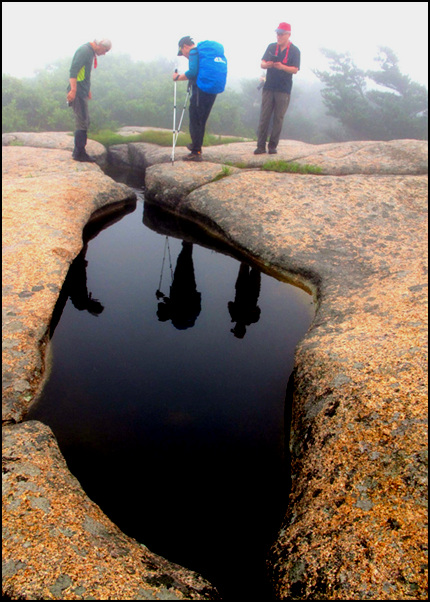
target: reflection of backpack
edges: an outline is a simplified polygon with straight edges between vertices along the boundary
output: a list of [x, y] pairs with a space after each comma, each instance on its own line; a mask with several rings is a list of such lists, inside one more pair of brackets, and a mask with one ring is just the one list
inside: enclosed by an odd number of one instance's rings
[[224, 49], [221, 44], [213, 41], [205, 41], [198, 44], [197, 47], [199, 58], [199, 64], [197, 80], [197, 86], [203, 91], [208, 93], [217, 94], [223, 92], [225, 88], [227, 75], [227, 60], [224, 54]]

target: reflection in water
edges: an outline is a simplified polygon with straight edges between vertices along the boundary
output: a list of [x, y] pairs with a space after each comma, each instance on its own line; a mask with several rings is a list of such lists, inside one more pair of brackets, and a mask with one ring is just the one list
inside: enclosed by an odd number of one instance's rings
[[95, 316], [101, 314], [104, 308], [100, 301], [92, 297], [92, 293], [87, 290], [87, 279], [86, 268], [88, 263], [85, 258], [88, 246], [87, 243], [71, 265], [66, 279], [63, 286], [63, 292], [69, 296], [75, 308], [81, 311], [86, 310], [91, 314]]
[[181, 330], [194, 326], [196, 320], [201, 310], [201, 295], [197, 290], [192, 256], [193, 244], [189, 242], [182, 241], [182, 249], [178, 257], [176, 266], [170, 288], [170, 297], [165, 296], [158, 288], [156, 293], [157, 299], [163, 299], [158, 305], [157, 315], [160, 321], [166, 322], [170, 319], [174, 327]]
[[[313, 313], [308, 294], [276, 280], [230, 256], [231, 249], [215, 254], [208, 240], [170, 215], [164, 216], [145, 204], [143, 216], [130, 205], [120, 216], [101, 216], [85, 229], [84, 248], [68, 275], [52, 324], [53, 364], [39, 403], [31, 408], [27, 418], [39, 420], [51, 426], [69, 467], [87, 493], [122, 530], [166, 558], [201, 573], [221, 590], [223, 599], [270, 599], [265, 578], [265, 557], [279, 527], [288, 497], [287, 464], [288, 445], [284, 449], [284, 404], [286, 384], [293, 365], [294, 348], [309, 326]], [[163, 287], [160, 271], [163, 249], [168, 274]], [[96, 233], [115, 221], [119, 222], [96, 237]], [[160, 315], [172, 321], [173, 328], [160, 321]], [[92, 294], [103, 304], [96, 307]]]
[[93, 298], [92, 293], [88, 292], [87, 283], [87, 269], [88, 263], [86, 256], [88, 246], [86, 243], [79, 254], [71, 264], [55, 307], [50, 325], [50, 336], [51, 338], [60, 319], [67, 300], [70, 298], [74, 307], [80, 311], [88, 311], [91, 315], [96, 316], [100, 315], [103, 311], [104, 307], [98, 299]]
[[257, 304], [260, 292], [261, 280], [261, 273], [257, 268], [249, 266], [242, 262], [240, 265], [238, 277], [235, 286], [236, 293], [234, 302], [230, 301], [228, 307], [232, 322], [237, 322], [231, 332], [238, 338], [244, 338], [246, 331], [246, 327], [259, 321], [261, 311]]
[[88, 262], [86, 259], [89, 241], [96, 237], [101, 231], [119, 221], [126, 215], [132, 212], [136, 209], [136, 201], [123, 201], [125, 202], [114, 203], [103, 210], [97, 212], [84, 228], [83, 233], [84, 246], [81, 251], [71, 264], [54, 309], [50, 324], [49, 333], [51, 339], [59, 322], [68, 299], [70, 298], [75, 308], [81, 311], [87, 310], [91, 315], [96, 316], [100, 315], [103, 311], [104, 307], [100, 301], [92, 297], [92, 292], [88, 292], [87, 283], [87, 270]]

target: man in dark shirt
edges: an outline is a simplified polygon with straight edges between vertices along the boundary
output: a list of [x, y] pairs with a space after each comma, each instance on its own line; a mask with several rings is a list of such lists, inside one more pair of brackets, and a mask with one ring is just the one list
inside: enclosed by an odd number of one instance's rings
[[86, 152], [85, 148], [87, 141], [87, 133], [89, 125], [88, 100], [92, 98], [90, 89], [91, 85], [91, 72], [94, 60], [94, 67], [97, 67], [97, 56], [106, 54], [111, 48], [111, 41], [104, 40], [87, 43], [79, 47], [73, 58], [70, 70], [67, 98], [68, 104], [73, 107], [75, 118], [75, 144], [72, 159], [83, 162], [95, 162]]
[[277, 38], [277, 43], [269, 44], [262, 58], [261, 69], [267, 69], [266, 81], [264, 85], [258, 133], [257, 147], [253, 154], [266, 154], [266, 144], [271, 117], [273, 113], [273, 123], [268, 146], [269, 154], [276, 154], [285, 114], [289, 104], [292, 86], [292, 76], [300, 70], [300, 50], [290, 42], [291, 26], [286, 23], [281, 23], [276, 30]]

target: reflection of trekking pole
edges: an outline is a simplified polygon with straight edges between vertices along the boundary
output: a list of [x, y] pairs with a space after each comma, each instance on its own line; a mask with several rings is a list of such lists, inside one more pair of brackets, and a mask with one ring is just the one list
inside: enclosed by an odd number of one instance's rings
[[164, 267], [166, 256], [166, 250], [168, 250], [170, 268], [171, 276], [171, 280], [173, 283], [173, 272], [171, 256], [170, 247], [169, 243], [168, 236], [166, 236], [164, 249], [162, 265], [161, 269], [159, 285], [157, 290], [155, 294], [156, 294], [157, 299], [163, 298], [165, 296], [161, 291], [161, 287], [164, 269]]
[[[177, 83], [178, 82], [174, 81], [174, 98], [173, 119], [173, 133], [172, 154], [172, 165], [174, 162], [174, 155], [176, 140], [177, 139], [176, 132], [176, 103], [177, 87]], [[177, 73], [178, 69], [175, 69], [175, 73]]]

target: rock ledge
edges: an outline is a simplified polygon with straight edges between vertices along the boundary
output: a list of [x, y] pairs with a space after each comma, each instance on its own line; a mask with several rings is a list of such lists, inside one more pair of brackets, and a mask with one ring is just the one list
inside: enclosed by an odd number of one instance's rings
[[[204, 150], [204, 163], [191, 165], [179, 161], [170, 164], [170, 149], [124, 145], [129, 168], [146, 168], [146, 195], [150, 201], [200, 222], [204, 227], [262, 263], [302, 282], [314, 291], [318, 307], [314, 322], [296, 351], [291, 436], [293, 482], [289, 508], [268, 563], [277, 599], [427, 599], [427, 429], [427, 144], [418, 141], [366, 142], [316, 146], [284, 140], [277, 158], [322, 166], [323, 176], [297, 175], [258, 171], [262, 159], [252, 156], [253, 144], [247, 142]], [[66, 467], [50, 429], [38, 422], [21, 422], [43, 376], [47, 326], [69, 265], [82, 246], [82, 231], [93, 212], [104, 207], [133, 202], [133, 192], [105, 176], [97, 165], [73, 163], [68, 149], [50, 147], [51, 133], [38, 145], [3, 147], [3, 592], [12, 599], [219, 599], [216, 590], [195, 573], [164, 560], [119, 531], [87, 497]], [[233, 169], [216, 182], [223, 163], [244, 163], [253, 170]]]

